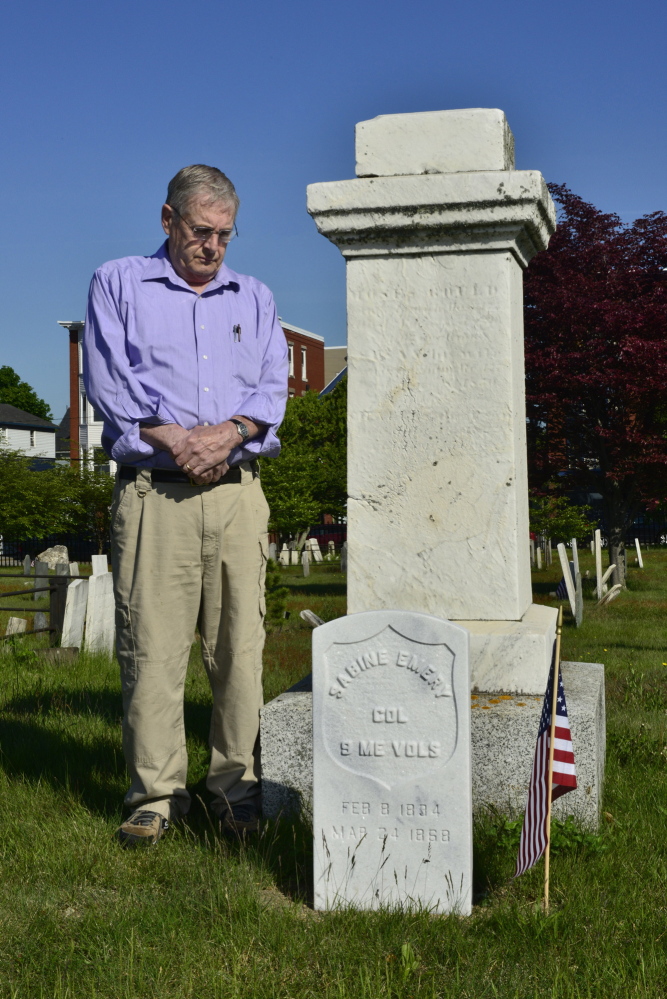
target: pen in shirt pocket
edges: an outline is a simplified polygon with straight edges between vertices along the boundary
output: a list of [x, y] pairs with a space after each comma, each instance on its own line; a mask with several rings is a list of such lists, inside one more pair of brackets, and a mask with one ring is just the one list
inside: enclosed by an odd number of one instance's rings
[[235, 324], [233, 327], [234, 342], [241, 342], [241, 328], [240, 324]]

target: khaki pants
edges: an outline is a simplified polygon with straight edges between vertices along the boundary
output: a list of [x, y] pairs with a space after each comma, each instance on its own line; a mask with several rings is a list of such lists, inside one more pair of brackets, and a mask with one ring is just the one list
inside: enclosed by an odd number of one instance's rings
[[124, 802], [134, 808], [144, 805], [167, 816], [186, 813], [191, 800], [186, 789], [187, 759], [183, 715], [184, 684], [191, 645], [198, 625], [201, 635], [202, 655], [213, 695], [210, 735], [211, 761], [207, 781], [215, 810], [259, 795], [258, 731], [262, 692], [262, 654], [268, 507], [259, 482], [248, 463], [242, 464], [242, 482], [200, 487], [182, 483], [151, 483], [150, 470], [138, 470], [136, 481], [117, 480], [112, 508], [113, 566], [116, 607], [117, 652], [120, 663], [124, 710], [123, 749], [132, 781]]

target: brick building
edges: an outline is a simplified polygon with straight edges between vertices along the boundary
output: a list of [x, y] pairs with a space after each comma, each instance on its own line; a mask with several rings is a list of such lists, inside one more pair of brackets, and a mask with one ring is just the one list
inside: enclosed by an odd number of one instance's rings
[[320, 393], [325, 385], [324, 339], [320, 336], [287, 323], [279, 317], [287, 341], [289, 353], [289, 370], [288, 389], [289, 397], [304, 395], [309, 389]]

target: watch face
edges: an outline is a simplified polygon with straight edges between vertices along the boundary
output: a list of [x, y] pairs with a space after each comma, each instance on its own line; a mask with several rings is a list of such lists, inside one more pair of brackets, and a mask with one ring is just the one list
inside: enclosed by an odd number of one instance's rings
[[240, 421], [235, 420], [231, 422], [234, 422], [237, 428], [239, 433], [244, 441], [248, 438], [249, 434], [248, 429], [245, 424]]

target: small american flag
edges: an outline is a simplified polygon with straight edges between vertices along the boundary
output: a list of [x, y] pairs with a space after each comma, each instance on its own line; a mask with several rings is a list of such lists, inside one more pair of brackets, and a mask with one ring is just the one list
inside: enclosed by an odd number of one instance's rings
[[[546, 848], [549, 831], [546, 827], [547, 822], [549, 749], [554, 670], [552, 666], [545, 695], [538, 733], [534, 760], [514, 877], [523, 874], [539, 860]], [[561, 672], [558, 663], [558, 682], [553, 777], [551, 788], [551, 802], [577, 787], [574, 755]]]

